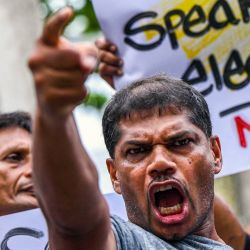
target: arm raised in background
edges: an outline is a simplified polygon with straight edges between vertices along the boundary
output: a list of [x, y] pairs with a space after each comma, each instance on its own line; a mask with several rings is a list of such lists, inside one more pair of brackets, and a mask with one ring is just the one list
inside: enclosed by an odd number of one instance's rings
[[38, 40], [34, 51], [29, 60], [29, 66], [33, 74], [37, 96], [37, 107], [34, 128], [34, 180], [40, 205], [45, 215], [48, 225], [50, 246], [51, 250], [95, 249], [106, 250], [115, 249], [115, 240], [111, 228], [107, 204], [98, 187], [98, 176], [95, 166], [82, 146], [72, 114], [74, 107], [80, 103], [86, 95], [86, 90], [83, 83], [95, 67], [97, 53], [95, 46], [90, 44], [74, 45], [61, 37], [62, 30], [72, 17], [72, 9], [64, 8], [49, 19], [44, 27], [42, 36]]
[[123, 65], [123, 61], [118, 55], [118, 50], [116, 46], [116, 45], [109, 41], [105, 38], [100, 38], [95, 43], [98, 49], [99, 58], [100, 62], [98, 66], [98, 71], [101, 76], [110, 86], [114, 88], [114, 81], [113, 77], [116, 76], [122, 76], [123, 74], [123, 68], [122, 70]]

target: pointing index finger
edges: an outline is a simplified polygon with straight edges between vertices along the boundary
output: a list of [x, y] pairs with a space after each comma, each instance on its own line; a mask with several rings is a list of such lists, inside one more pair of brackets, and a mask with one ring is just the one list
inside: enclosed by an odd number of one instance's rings
[[65, 7], [53, 15], [47, 22], [44, 27], [42, 37], [43, 42], [47, 44], [48, 45], [53, 46], [57, 45], [58, 42], [64, 28], [67, 24], [73, 15], [73, 10], [69, 7]]

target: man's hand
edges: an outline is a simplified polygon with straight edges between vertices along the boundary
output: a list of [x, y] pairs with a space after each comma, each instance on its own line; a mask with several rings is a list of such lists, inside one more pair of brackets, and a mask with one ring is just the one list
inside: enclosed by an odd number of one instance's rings
[[123, 74], [122, 65], [123, 67], [123, 62], [121, 58], [117, 55], [117, 48], [114, 44], [107, 40], [103, 38], [96, 40], [96, 45], [99, 50], [99, 57], [100, 63], [98, 67], [99, 72], [102, 78], [108, 82], [110, 86], [114, 87], [113, 76], [120, 76]]
[[72, 18], [73, 12], [71, 8], [67, 7], [58, 12], [50, 18], [44, 27], [42, 35], [37, 42], [36, 48], [29, 60], [29, 66], [33, 74], [37, 96], [38, 104], [38, 110], [42, 110], [44, 114], [49, 114], [55, 116], [68, 116], [77, 104], [78, 105], [85, 98], [87, 93], [86, 88], [83, 84], [87, 77], [94, 69], [96, 64], [97, 52], [96, 47], [92, 44], [82, 44], [74, 45], [62, 37], [60, 37], [65, 26], [70, 20]]

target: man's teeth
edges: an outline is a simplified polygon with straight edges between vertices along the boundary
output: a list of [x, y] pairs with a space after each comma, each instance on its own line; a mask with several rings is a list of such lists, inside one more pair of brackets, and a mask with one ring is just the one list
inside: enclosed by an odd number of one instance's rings
[[173, 187], [170, 185], [166, 186], [160, 186], [156, 191], [156, 192], [163, 191], [171, 190]]
[[177, 205], [170, 207], [159, 207], [159, 210], [162, 215], [168, 215], [177, 213], [181, 211], [181, 205], [179, 202]]

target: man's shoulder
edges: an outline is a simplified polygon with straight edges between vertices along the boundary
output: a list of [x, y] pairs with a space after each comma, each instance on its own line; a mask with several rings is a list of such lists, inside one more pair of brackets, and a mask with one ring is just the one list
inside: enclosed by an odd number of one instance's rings
[[233, 250], [229, 246], [225, 245], [213, 240], [204, 237], [191, 235], [182, 240], [178, 241], [166, 241], [149, 232], [138, 226], [128, 221], [126, 221], [117, 216], [113, 215], [111, 216], [112, 228], [116, 239], [117, 249], [120, 250], [127, 249], [125, 250], [140, 249], [154, 249], [185, 250], [199, 249], [210, 250], [214, 249], [219, 250]]
[[198, 249], [215, 250], [234, 250], [229, 246], [227, 245], [211, 239], [205, 237], [194, 235], [190, 235], [183, 240], [187, 245], [193, 247], [190, 249]]
[[140, 250], [147, 249], [166, 249], [175, 250], [176, 248], [171, 247], [171, 245], [167, 242], [161, 239], [155, 235], [132, 223], [128, 221], [126, 221], [117, 216], [113, 216], [111, 217], [112, 227], [115, 237], [117, 246], [117, 250], [125, 250], [123, 249], [129, 250], [136, 249]]

